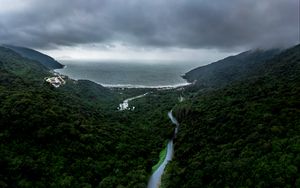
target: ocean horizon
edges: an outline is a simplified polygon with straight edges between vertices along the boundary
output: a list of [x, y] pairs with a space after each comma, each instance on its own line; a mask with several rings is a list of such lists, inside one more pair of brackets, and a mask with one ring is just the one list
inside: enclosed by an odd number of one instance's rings
[[160, 88], [177, 87], [189, 85], [189, 83], [180, 76], [184, 75], [188, 71], [200, 65], [194, 62], [163, 62], [163, 63], [156, 61], [150, 62], [152, 61], [143, 62], [139, 61], [135, 62], [129, 61], [60, 61], [66, 66], [62, 69], [56, 69], [55, 71], [76, 80], [83, 79], [90, 80], [106, 87], [113, 87], [136, 88]]

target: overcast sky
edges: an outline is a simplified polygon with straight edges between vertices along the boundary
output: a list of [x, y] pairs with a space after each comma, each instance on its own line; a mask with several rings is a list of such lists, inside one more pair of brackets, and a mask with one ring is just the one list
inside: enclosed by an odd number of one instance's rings
[[0, 0], [0, 43], [19, 45], [41, 50], [57, 58], [92, 59], [166, 59], [182, 60], [199, 59], [203, 61], [210, 61], [227, 55], [254, 48], [285, 47], [299, 43], [299, 0]]

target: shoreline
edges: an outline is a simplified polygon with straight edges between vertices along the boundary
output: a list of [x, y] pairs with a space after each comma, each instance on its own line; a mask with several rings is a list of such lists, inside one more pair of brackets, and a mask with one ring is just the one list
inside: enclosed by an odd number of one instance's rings
[[[189, 82], [183, 83], [174, 84], [166, 85], [152, 85], [128, 84], [106, 84], [97, 82], [92, 80], [86, 79], [76, 79], [72, 78], [67, 75], [62, 74], [58, 71], [56, 71], [60, 69], [54, 69], [52, 71], [57, 74], [65, 76], [72, 80], [78, 81], [79, 80], [88, 80], [97, 84], [104, 87], [112, 89], [119, 89], [117, 88], [124, 89], [122, 88], [127, 89], [174, 89], [187, 86], [194, 84]], [[63, 69], [67, 67], [65, 64], [63, 68], [60, 68]]]
[[187, 82], [187, 83], [178, 84], [170, 85], [162, 85], [152, 86], [142, 85], [126, 84], [104, 84], [96, 82], [94, 82], [104, 87], [111, 88], [118, 88], [135, 89], [174, 89], [176, 88], [188, 86], [192, 84], [192, 83]]

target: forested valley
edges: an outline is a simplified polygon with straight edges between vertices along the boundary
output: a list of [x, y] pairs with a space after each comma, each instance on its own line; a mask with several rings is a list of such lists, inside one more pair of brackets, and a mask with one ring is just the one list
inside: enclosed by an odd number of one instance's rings
[[[107, 88], [87, 80], [73, 80], [67, 77], [64, 85], [57, 88], [46, 82], [44, 78], [53, 76], [53, 71], [38, 60], [23, 56], [12, 49], [0, 46], [0, 187], [147, 187], [147, 182], [152, 172], [152, 167], [158, 162], [160, 151], [166, 147], [166, 141], [173, 136], [174, 126], [167, 117], [167, 113], [172, 109], [180, 124], [179, 131], [174, 141], [174, 159], [168, 164], [162, 179], [162, 187], [300, 187], [300, 181], [300, 76], [300, 45], [285, 50], [255, 51], [246, 52], [188, 72], [184, 77], [195, 84], [184, 87], [164, 89], [139, 89]], [[125, 99], [147, 93], [145, 96], [130, 102], [134, 109], [120, 111], [116, 108]], [[179, 97], [183, 97], [185, 101], [179, 102]]]
[[0, 164], [0, 187], [131, 187], [146, 187], [148, 179], [153, 166], [157, 163], [160, 150], [165, 147], [165, 143], [172, 133], [173, 126], [167, 119], [167, 113], [177, 101], [177, 97], [180, 91], [169, 92], [156, 90], [150, 95], [135, 101], [130, 105], [135, 105], [135, 110], [117, 111], [118, 106], [125, 98], [152, 91], [141, 89], [134, 90], [108, 89], [87, 80], [75, 81], [67, 78], [65, 86], [55, 88], [44, 81], [44, 77], [51, 76], [49, 69], [38, 62], [23, 57], [8, 48], [0, 47]]

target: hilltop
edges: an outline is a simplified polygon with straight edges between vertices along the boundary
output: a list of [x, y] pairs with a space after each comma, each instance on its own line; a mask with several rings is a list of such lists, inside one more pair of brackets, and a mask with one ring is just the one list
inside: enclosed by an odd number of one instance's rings
[[230, 56], [216, 62], [203, 66], [194, 69], [186, 73], [183, 78], [190, 82], [193, 82], [195, 86], [200, 89], [206, 89], [211, 88], [215, 89], [218, 88], [223, 87], [236, 81], [242, 80], [256, 73], [256, 72], [267, 60], [271, 59], [276, 55], [280, 53], [279, 49], [266, 50], [262, 50], [256, 49], [258, 50], [250, 50], [239, 54], [234, 56]]
[[23, 47], [16, 46], [10, 45], [3, 45], [3, 46], [12, 50], [24, 57], [29, 59], [34, 60], [39, 62], [49, 69], [59, 69], [64, 67], [64, 65], [63, 65], [51, 57], [47, 55], [32, 49]]

